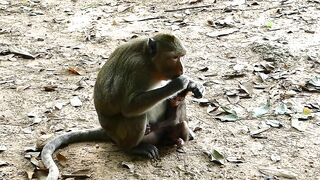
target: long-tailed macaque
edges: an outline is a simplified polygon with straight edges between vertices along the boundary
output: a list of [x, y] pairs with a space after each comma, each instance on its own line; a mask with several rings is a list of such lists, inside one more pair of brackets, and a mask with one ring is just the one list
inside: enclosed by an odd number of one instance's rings
[[[158, 150], [156, 145], [163, 144], [173, 144], [180, 139], [187, 141], [189, 137], [189, 129], [186, 120], [186, 110], [184, 99], [190, 90], [197, 97], [201, 97], [204, 89], [201, 85], [194, 82], [183, 75], [183, 66], [180, 59], [186, 54], [186, 50], [175, 36], [168, 34], [158, 34], [150, 38], [145, 38], [135, 39], [118, 47], [110, 56], [107, 62], [104, 64], [97, 77], [94, 89], [94, 102], [101, 128], [71, 132], [58, 136], [45, 145], [42, 151], [41, 156], [43, 163], [50, 170], [47, 179], [58, 179], [59, 171], [52, 158], [52, 153], [62, 145], [66, 145], [71, 143], [85, 141], [112, 141], [125, 151], [130, 153], [144, 156], [152, 158], [158, 158]], [[158, 86], [162, 81], [170, 81], [164, 86]], [[149, 132], [146, 132], [147, 126], [151, 127]]]

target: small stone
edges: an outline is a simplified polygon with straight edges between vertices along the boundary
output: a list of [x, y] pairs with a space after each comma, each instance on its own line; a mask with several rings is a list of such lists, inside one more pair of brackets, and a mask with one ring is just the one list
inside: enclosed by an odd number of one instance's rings
[[70, 104], [74, 107], [79, 107], [83, 104], [82, 103], [78, 96], [74, 96], [74, 97], [70, 99]]
[[281, 158], [280, 156], [276, 154], [272, 154], [270, 157], [273, 162], [278, 162], [282, 159]]
[[3, 145], [0, 145], [0, 152], [6, 151], [7, 149], [7, 147]]

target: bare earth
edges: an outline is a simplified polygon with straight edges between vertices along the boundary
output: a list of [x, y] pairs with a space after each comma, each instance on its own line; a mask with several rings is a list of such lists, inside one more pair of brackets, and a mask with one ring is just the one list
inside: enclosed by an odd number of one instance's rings
[[[200, 106], [190, 95], [187, 100], [188, 115], [190, 127], [195, 130], [196, 140], [190, 142], [183, 147], [184, 152], [178, 152], [176, 147], [161, 148], [161, 160], [153, 161], [130, 156], [123, 153], [112, 143], [85, 143], [73, 144], [58, 151], [59, 157], [58, 163], [62, 175], [71, 175], [77, 172], [91, 179], [254, 179], [273, 178], [320, 179], [320, 79], [315, 79], [314, 89], [306, 87], [306, 82], [320, 75], [320, 1], [315, 0], [261, 1], [243, 0], [223, 1], [203, 0], [165, 1], [159, 0], [141, 1], [81, 0], [65, 1], [43, 0], [0, 0], [0, 179], [27, 179], [33, 175], [33, 179], [43, 179], [42, 166], [38, 156], [40, 150], [27, 147], [40, 147], [41, 141], [70, 130], [83, 129], [99, 126], [93, 104], [93, 87], [97, 73], [112, 51], [120, 44], [137, 36], [148, 36], [158, 32], [169, 32], [178, 36], [189, 50], [185, 60], [186, 74], [204, 84], [206, 88], [205, 98], [216, 105], [229, 108], [237, 112], [238, 120], [231, 122], [223, 122], [214, 116], [218, 110], [207, 113], [207, 106]], [[213, 162], [204, 152], [211, 152], [215, 149], [226, 157], [223, 166]], [[270, 99], [270, 107], [267, 113], [258, 117], [252, 116], [259, 106], [267, 103]], [[239, 91], [239, 84], [246, 85], [249, 96], [242, 98]], [[71, 106], [70, 101], [75, 95], [83, 102], [80, 107]], [[278, 106], [285, 104], [285, 115], [277, 115]], [[283, 126], [278, 129], [267, 124], [271, 119]], [[258, 128], [267, 130], [251, 137]], [[173, 12], [164, 12], [173, 9], [181, 9]], [[235, 162], [231, 159], [236, 159], [241, 162]], [[179, 8], [194, 7], [187, 9]]]

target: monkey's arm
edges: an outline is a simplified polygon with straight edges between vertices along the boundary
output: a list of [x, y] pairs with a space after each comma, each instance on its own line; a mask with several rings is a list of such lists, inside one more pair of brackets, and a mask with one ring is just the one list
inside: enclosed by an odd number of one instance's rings
[[122, 110], [122, 114], [127, 117], [137, 116], [141, 115], [145, 113], [152, 107], [163, 100], [167, 98], [184, 89], [186, 89], [189, 83], [189, 79], [188, 78], [184, 76], [180, 76], [180, 77], [174, 79], [165, 86], [157, 89], [152, 90], [135, 95], [131, 98], [127, 104], [125, 104]]
[[183, 90], [178, 93], [176, 94], [178, 95], [169, 98], [168, 100], [172, 107], [178, 106], [180, 102], [184, 101], [185, 98], [189, 92], [192, 92], [194, 97], [197, 98], [202, 98], [204, 94], [205, 90], [204, 86], [203, 85], [192, 80], [189, 80], [189, 83], [186, 89]]
[[[190, 80], [188, 85], [187, 88], [181, 91], [176, 95], [171, 97], [167, 99], [167, 103], [169, 108], [167, 111], [167, 115], [165, 121], [159, 122], [157, 122], [157, 127], [164, 127], [176, 124], [180, 121], [175, 118], [177, 117], [181, 117], [181, 114], [185, 114], [187, 113], [181, 111], [185, 111], [185, 101], [184, 103], [185, 98], [189, 92], [192, 92], [194, 97], [197, 98], [202, 98], [204, 93], [204, 89], [203, 85], [200, 84], [191, 80]], [[183, 119], [186, 119], [185, 115]], [[184, 106], [183, 108], [180, 106]], [[180, 113], [180, 114], [176, 114], [176, 113]]]

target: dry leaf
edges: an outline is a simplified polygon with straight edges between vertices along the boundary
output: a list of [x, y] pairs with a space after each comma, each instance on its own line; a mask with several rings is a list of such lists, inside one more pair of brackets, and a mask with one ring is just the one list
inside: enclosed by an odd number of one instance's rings
[[80, 179], [78, 180], [83, 179], [90, 179], [90, 174], [89, 176], [90, 170], [91, 169], [82, 169], [84, 170], [79, 170], [74, 172], [70, 174], [63, 174], [60, 176], [64, 178], [62, 179], [65, 179], [74, 178], [75, 180]]
[[267, 74], [263, 73], [258, 73], [259, 76], [263, 83], [269, 76]]
[[55, 135], [53, 134], [44, 134], [37, 138], [36, 145], [36, 146], [38, 149], [42, 149], [47, 143], [50, 139], [51, 138]]
[[34, 173], [34, 171], [25, 171], [27, 175], [27, 179], [30, 180], [32, 180]]
[[276, 176], [286, 178], [293, 179], [297, 179], [298, 175], [288, 170], [283, 169], [267, 168], [259, 168], [259, 171], [263, 174], [270, 176]]
[[38, 161], [36, 158], [37, 157], [31, 157], [30, 162], [36, 167], [40, 167], [39, 159]]
[[30, 118], [33, 118], [37, 116], [36, 113], [37, 112], [32, 112], [34, 111], [30, 112], [26, 115]]
[[212, 152], [212, 153], [209, 154], [210, 161], [219, 165], [223, 165], [225, 162], [225, 158], [223, 154], [218, 151], [214, 149]]
[[206, 34], [207, 36], [212, 38], [217, 37], [225, 36], [239, 31], [240, 30], [236, 28], [232, 28], [230, 29], [223, 30], [219, 30], [211, 32], [210, 32]]
[[29, 146], [24, 148], [24, 151], [27, 152], [34, 152], [38, 151], [38, 149], [36, 145], [32, 145], [34, 146]]
[[189, 3], [190, 5], [202, 2], [204, 0], [190, 0]]
[[239, 92], [240, 90], [239, 94], [240, 92], [239, 96], [243, 97], [244, 96], [240, 94], [245, 93], [246, 93], [248, 97], [251, 97], [253, 93], [253, 88], [252, 83], [248, 82], [244, 82], [240, 84], [239, 85], [239, 89], [240, 87]]
[[209, 114], [215, 111], [220, 107], [218, 106], [213, 106], [209, 105], [207, 109], [207, 113]]
[[271, 105], [270, 100], [268, 99], [266, 104], [263, 105], [254, 109], [253, 112], [253, 116], [255, 117], [259, 117], [269, 112]]
[[194, 98], [193, 97], [192, 102], [199, 103], [200, 106], [209, 106], [210, 105], [210, 101], [207, 99], [203, 98], [197, 99], [198, 98]]
[[239, 117], [235, 114], [231, 114], [223, 113], [221, 114], [214, 117], [214, 118], [219, 120], [223, 122], [233, 122], [239, 120]]
[[244, 163], [244, 161], [245, 161], [243, 157], [228, 157], [225, 159], [229, 162], [234, 163]]
[[28, 52], [28, 50], [24, 48], [19, 47], [21, 48], [19, 48], [15, 46], [13, 46], [9, 48], [10, 53], [11, 53], [21, 56], [22, 58], [31, 59], [35, 59], [35, 56]]
[[283, 124], [277, 120], [267, 120], [266, 123], [268, 125], [275, 128], [279, 128], [283, 127]]
[[31, 159], [33, 157], [38, 158], [40, 154], [40, 152], [26, 152], [25, 156], [24, 157], [28, 159]]
[[228, 101], [232, 104], [236, 104], [240, 101], [240, 97], [237, 95], [233, 95], [231, 96], [227, 96]]
[[269, 126], [265, 127], [264, 127], [257, 130], [253, 131], [250, 133], [251, 137], [255, 137], [254, 138], [261, 133], [266, 131], [272, 128]]
[[239, 118], [236, 111], [227, 107], [223, 106], [221, 106], [215, 114], [214, 118], [219, 120], [223, 122], [233, 122], [239, 120]]
[[77, 75], [81, 75], [80, 70], [78, 68], [74, 67], [69, 67], [68, 70], [69, 75], [70, 74]]
[[275, 110], [275, 114], [277, 114], [282, 115], [287, 113], [288, 111], [287, 105], [285, 103], [281, 102], [276, 108]]
[[134, 172], [134, 169], [135, 165], [134, 164], [129, 162], [124, 161], [122, 162], [121, 163], [122, 167], [124, 167], [128, 169], [129, 169], [130, 172]]
[[130, 9], [131, 7], [132, 6], [120, 5], [117, 7], [117, 12], [124, 12]]
[[201, 131], [203, 129], [200, 127], [195, 127], [193, 131], [194, 132]]
[[299, 120], [297, 118], [293, 117], [291, 119], [291, 126], [297, 130], [300, 131], [304, 131], [304, 129], [301, 125], [301, 121], [300, 123]]
[[72, 172], [72, 174], [89, 174], [90, 173], [90, 169], [82, 169]]
[[126, 22], [133, 22], [138, 20], [138, 17], [135, 15], [131, 15], [129, 16], [128, 16], [122, 19]]
[[47, 85], [49, 86], [44, 86], [44, 91], [50, 92], [55, 91], [58, 86], [54, 85]]
[[9, 165], [7, 162], [0, 160], [0, 167]]
[[227, 80], [231, 79], [238, 78], [245, 76], [245, 73], [236, 71], [234, 71], [228, 74], [223, 75], [222, 78], [225, 79], [229, 79]]
[[61, 153], [57, 153], [56, 156], [57, 159], [60, 165], [61, 164], [64, 168], [66, 166], [67, 158], [63, 155]]
[[31, 87], [31, 85], [23, 85], [25, 86], [20, 86], [16, 87], [17, 92], [18, 91], [22, 91], [27, 89]]
[[204, 67], [204, 68], [199, 69], [199, 71], [204, 72], [208, 71], [210, 69], [208, 67]]
[[312, 112], [312, 110], [307, 107], [304, 107], [303, 110], [303, 114], [306, 115], [310, 115]]

